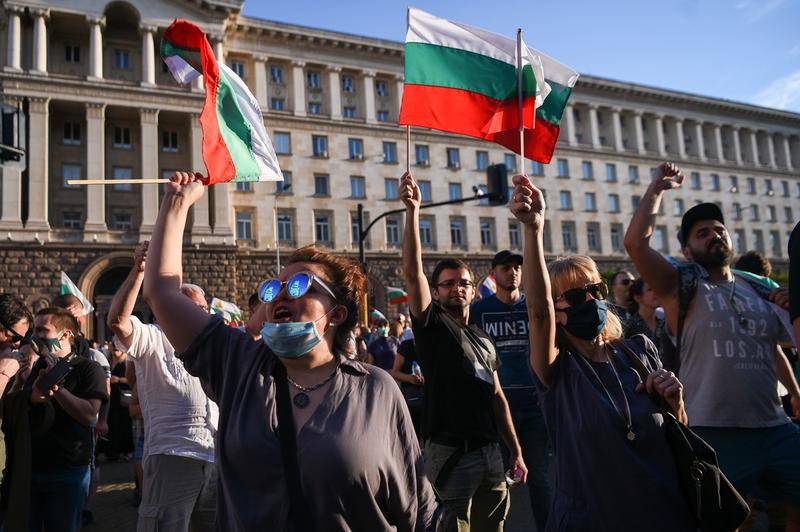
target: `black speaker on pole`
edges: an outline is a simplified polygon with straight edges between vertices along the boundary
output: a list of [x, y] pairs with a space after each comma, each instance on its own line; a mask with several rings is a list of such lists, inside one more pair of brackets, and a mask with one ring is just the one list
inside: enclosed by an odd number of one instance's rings
[[505, 164], [497, 164], [488, 166], [487, 171], [487, 184], [489, 200], [489, 205], [505, 205], [508, 201], [508, 193], [509, 189], [508, 182], [508, 174]]

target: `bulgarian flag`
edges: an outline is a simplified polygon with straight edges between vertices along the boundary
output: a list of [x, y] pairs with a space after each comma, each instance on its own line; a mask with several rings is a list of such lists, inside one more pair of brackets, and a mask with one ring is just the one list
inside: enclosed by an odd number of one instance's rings
[[82, 293], [64, 271], [61, 272], [60, 291], [60, 295], [70, 294], [76, 296], [81, 302], [83, 306], [83, 314], [84, 316], [94, 311], [94, 307], [90, 302]]
[[212, 300], [209, 307], [209, 313], [213, 315], [220, 315], [226, 324], [233, 327], [238, 327], [244, 323], [243, 314], [239, 307], [233, 303], [219, 299], [215, 297]]
[[[442, 19], [415, 8], [409, 8], [405, 52], [405, 80], [399, 124], [418, 126], [480, 138], [500, 144], [520, 154], [519, 127], [517, 44], [515, 40], [476, 28]], [[550, 162], [560, 131], [561, 117], [578, 75], [575, 71], [522, 43], [522, 123], [524, 131], [524, 156], [546, 164]]]
[[387, 297], [390, 304], [396, 305], [408, 302], [408, 294], [403, 290], [399, 288], [393, 287], [387, 287]]
[[205, 102], [200, 117], [203, 135], [202, 152], [208, 175], [208, 185], [233, 181], [281, 181], [283, 178], [274, 149], [265, 128], [259, 104], [246, 85], [237, 75], [215, 56], [211, 46], [202, 30], [194, 24], [185, 20], [175, 20], [165, 31], [161, 42], [160, 53], [176, 81], [184, 86], [202, 74], [206, 91]]

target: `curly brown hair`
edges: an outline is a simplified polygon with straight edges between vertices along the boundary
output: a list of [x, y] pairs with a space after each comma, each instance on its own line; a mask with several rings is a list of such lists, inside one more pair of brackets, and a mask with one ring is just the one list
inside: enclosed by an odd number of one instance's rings
[[287, 260], [286, 265], [303, 262], [319, 264], [323, 269], [332, 289], [336, 295], [336, 302], [347, 309], [347, 318], [336, 327], [334, 344], [337, 349], [342, 352], [346, 352], [348, 348], [349, 337], [359, 320], [359, 308], [367, 292], [368, 281], [359, 264], [352, 260], [315, 247], [312, 245], [296, 249]]

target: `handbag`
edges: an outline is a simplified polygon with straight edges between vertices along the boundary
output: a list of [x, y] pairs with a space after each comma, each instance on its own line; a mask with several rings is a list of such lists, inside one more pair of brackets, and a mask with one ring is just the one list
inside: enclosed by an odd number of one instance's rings
[[[684, 497], [696, 521], [696, 525], [699, 530], [707, 532], [727, 532], [736, 530], [751, 512], [748, 505], [720, 469], [715, 450], [687, 426], [677, 420], [665, 405], [662, 398], [654, 398], [662, 411], [664, 419], [662, 427], [668, 444], [672, 451], [677, 469], [679, 484]], [[621, 340], [617, 344], [627, 353], [632, 365], [644, 383], [649, 373], [643, 361]]]

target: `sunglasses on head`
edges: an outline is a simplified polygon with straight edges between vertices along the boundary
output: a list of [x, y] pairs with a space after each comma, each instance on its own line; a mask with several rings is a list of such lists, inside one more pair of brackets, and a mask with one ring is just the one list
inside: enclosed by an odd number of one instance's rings
[[575, 307], [586, 301], [586, 293], [591, 294], [594, 299], [601, 300], [607, 299], [608, 291], [606, 285], [602, 282], [598, 283], [588, 284], [582, 287], [573, 288], [565, 291], [555, 301], [563, 300], [571, 306]]
[[275, 300], [281, 291], [285, 288], [287, 297], [291, 299], [297, 299], [307, 294], [314, 283], [323, 288], [335, 301], [337, 298], [333, 290], [318, 277], [310, 272], [298, 272], [285, 281], [275, 278], [262, 282], [258, 290], [258, 297], [262, 302], [269, 303]]

